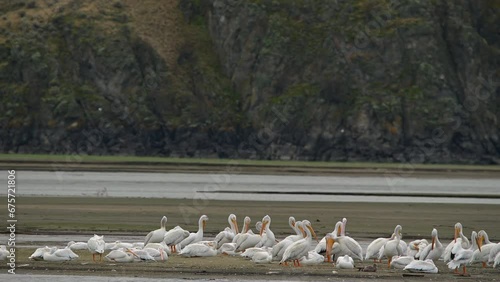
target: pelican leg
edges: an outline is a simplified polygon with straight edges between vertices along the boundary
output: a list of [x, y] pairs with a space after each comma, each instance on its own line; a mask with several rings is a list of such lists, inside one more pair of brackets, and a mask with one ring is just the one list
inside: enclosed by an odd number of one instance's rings
[[297, 266], [299, 267], [303, 266], [300, 264], [300, 262], [297, 258], [296, 262], [297, 260]]
[[93, 262], [95, 262], [95, 253], [91, 254], [93, 255]]
[[325, 261], [328, 262], [333, 262], [331, 260], [331, 256], [327, 255], [325, 255]]
[[392, 260], [392, 257], [389, 257], [388, 260], [388, 267], [390, 270], [390, 264]]
[[463, 273], [460, 275], [464, 276], [467, 276], [468, 275], [466, 271], [466, 267], [464, 264], [463, 269]]
[[459, 267], [455, 268], [454, 273], [457, 274], [458, 274], [458, 268]]
[[482, 267], [485, 268], [486, 268], [487, 265], [486, 262], [482, 262]]

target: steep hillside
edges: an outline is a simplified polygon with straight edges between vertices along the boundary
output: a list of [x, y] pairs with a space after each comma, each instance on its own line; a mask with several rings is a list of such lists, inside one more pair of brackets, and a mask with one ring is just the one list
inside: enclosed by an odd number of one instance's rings
[[1, 149], [6, 152], [161, 155], [275, 159], [344, 160], [479, 163], [500, 163], [499, 121], [500, 115], [500, 3], [493, 0], [469, 1], [438, 0], [434, 1], [346, 0], [309, 1], [301, 0], [171, 0], [165, 1], [43, 0], [37, 1], [9, 1], [0, 5], [0, 125]]

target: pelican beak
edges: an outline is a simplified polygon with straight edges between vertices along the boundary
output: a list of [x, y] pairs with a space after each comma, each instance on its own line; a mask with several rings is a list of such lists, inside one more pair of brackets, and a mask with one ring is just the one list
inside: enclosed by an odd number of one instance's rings
[[135, 257], [139, 258], [139, 257], [136, 253], [131, 250], [132, 249], [127, 248], [126, 250], [128, 250], [126, 251], [134, 255]]
[[454, 242], [456, 243], [459, 232], [458, 228], [455, 228], [454, 237]]
[[313, 226], [308, 226], [308, 228], [313, 236], [318, 243], [319, 241], [315, 232], [313, 228], [311, 227]]
[[299, 226], [299, 230], [300, 230], [304, 238], [306, 235], [306, 234], [304, 230], [301, 226]]
[[264, 232], [266, 227], [268, 223], [268, 221], [264, 221], [261, 228], [260, 232], [260, 236], [262, 236], [263, 232]]
[[435, 237], [432, 237], [432, 243], [431, 250], [433, 250], [435, 245]]
[[340, 226], [338, 232], [337, 231], [337, 236], [340, 236], [342, 231], [342, 226]]
[[326, 254], [328, 258], [331, 256], [331, 253], [334, 242], [335, 242], [333, 238], [329, 237], [327, 237], [326, 240]]
[[414, 243], [413, 245], [416, 251], [417, 250], [418, 252], [419, 249], [418, 244]]
[[483, 244], [484, 238], [483, 236], [480, 236], [478, 241], [480, 241], [478, 243], [479, 251], [481, 251], [481, 248]]
[[232, 219], [232, 222], [235, 227], [236, 233], [236, 234], [240, 232], [239, 231], [237, 223], [235, 219]]
[[292, 227], [295, 227], [296, 225], [296, 221], [292, 221]]
[[203, 231], [205, 231], [206, 222], [205, 219], [202, 223]]
[[483, 241], [478, 238], [476, 238], [476, 242], [478, 246], [478, 249], [481, 253], [481, 248], [482, 242], [480, 241]]

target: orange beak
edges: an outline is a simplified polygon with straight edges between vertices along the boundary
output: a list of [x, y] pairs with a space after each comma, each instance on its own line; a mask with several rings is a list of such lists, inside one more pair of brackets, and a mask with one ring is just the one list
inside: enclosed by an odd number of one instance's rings
[[328, 258], [331, 256], [331, 253], [334, 242], [335, 242], [333, 238], [329, 237], [327, 237], [326, 240], [326, 254]]
[[264, 232], [266, 227], [268, 223], [268, 221], [264, 221], [261, 228], [260, 232], [260, 236], [262, 236], [263, 232]]
[[308, 228], [310, 231], [313, 237], [314, 237], [317, 242], [319, 242], [319, 241], [315, 232], [313, 228], [311, 227], [313, 226], [308, 226]]
[[338, 232], [337, 231], [337, 236], [340, 236], [342, 231], [342, 226], [340, 226]]
[[237, 223], [235, 219], [232, 219], [232, 222], [235, 227], [236, 233], [236, 234], [240, 232], [239, 231]]
[[479, 251], [481, 252], [482, 240], [483, 239], [476, 238], [476, 242], [478, 246]]
[[431, 250], [433, 250], [435, 245], [435, 237], [432, 238], [432, 243]]
[[458, 228], [455, 228], [454, 238], [454, 242], [456, 243], [459, 232]]
[[203, 221], [202, 223], [203, 231], [205, 231], [206, 221]]

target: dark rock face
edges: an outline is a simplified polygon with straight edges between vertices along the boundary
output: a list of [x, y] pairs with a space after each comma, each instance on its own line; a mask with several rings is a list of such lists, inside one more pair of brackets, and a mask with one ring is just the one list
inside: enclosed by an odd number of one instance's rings
[[[0, 31], [4, 40], [0, 40], [0, 149], [5, 152], [87, 154], [117, 154], [202, 157], [355, 161], [377, 161], [427, 163], [498, 163], [500, 159], [499, 121], [500, 115], [500, 8], [495, 1], [440, 0], [436, 1], [344, 0], [309, 1], [299, 0], [220, 0], [200, 1], [180, 0], [179, 7], [185, 19], [177, 24], [186, 34], [175, 65], [168, 65], [154, 48], [142, 39], [129, 18], [126, 6], [101, 7], [101, 14], [87, 14], [77, 1], [47, 20], [38, 20], [28, 12], [18, 29]], [[20, 7], [7, 4], [0, 8], [9, 18]]]

